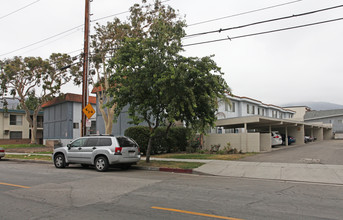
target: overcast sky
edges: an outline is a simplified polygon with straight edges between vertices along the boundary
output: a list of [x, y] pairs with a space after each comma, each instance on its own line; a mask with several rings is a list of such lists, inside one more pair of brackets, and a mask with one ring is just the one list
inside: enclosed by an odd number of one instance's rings
[[[244, 96], [259, 100], [265, 103], [280, 105], [296, 102], [321, 101], [343, 104], [342, 96], [343, 92], [343, 20], [308, 27], [273, 33], [241, 38], [234, 38], [239, 36], [329, 20], [343, 17], [343, 7], [336, 9], [304, 16], [218, 33], [184, 39], [184, 45], [229, 37], [234, 39], [219, 42], [185, 47], [185, 56], [202, 56], [215, 55], [214, 59], [225, 74], [224, 76], [233, 93], [238, 96]], [[39, 56], [46, 58], [53, 52], [68, 53], [72, 56], [77, 55], [83, 47], [84, 0], [0, 0], [0, 25], [1, 29], [0, 42], [0, 59], [9, 58], [15, 56]], [[187, 34], [191, 34], [239, 26], [256, 22], [318, 10], [343, 4], [343, 0], [261, 0], [257, 1], [249, 0], [170, 0], [164, 3], [170, 5], [184, 16], [189, 26], [186, 30]], [[128, 16], [127, 12], [130, 6], [141, 1], [127, 0], [94, 0], [91, 4], [92, 21], [108, 16], [112, 16], [96, 22], [103, 23], [113, 20], [113, 15], [121, 13], [118, 17], [123, 20]], [[68, 86], [64, 88], [64, 92], [71, 92], [81, 94], [81, 87]], [[228, 18], [199, 24], [199, 22], [208, 21], [224, 17]]]

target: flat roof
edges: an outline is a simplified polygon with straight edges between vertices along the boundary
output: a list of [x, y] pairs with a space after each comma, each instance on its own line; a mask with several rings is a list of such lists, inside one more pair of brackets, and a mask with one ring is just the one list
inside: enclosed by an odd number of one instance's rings
[[260, 128], [267, 127], [271, 125], [273, 127], [288, 127], [294, 126], [303, 125], [306, 127], [326, 128], [328, 129], [332, 128], [332, 124], [321, 124], [305, 123], [305, 122], [286, 119], [282, 119], [266, 117], [262, 116], [247, 116], [243, 117], [238, 117], [223, 119], [218, 119], [215, 123], [217, 128], [218, 127], [223, 127], [227, 129], [232, 128], [243, 128], [246, 123], [249, 129], [255, 129]]

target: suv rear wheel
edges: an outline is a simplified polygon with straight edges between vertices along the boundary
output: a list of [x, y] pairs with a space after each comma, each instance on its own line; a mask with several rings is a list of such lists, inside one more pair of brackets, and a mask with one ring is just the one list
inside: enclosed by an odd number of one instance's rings
[[102, 172], [106, 171], [109, 167], [108, 159], [104, 156], [100, 156], [96, 158], [95, 161], [95, 167], [97, 171]]

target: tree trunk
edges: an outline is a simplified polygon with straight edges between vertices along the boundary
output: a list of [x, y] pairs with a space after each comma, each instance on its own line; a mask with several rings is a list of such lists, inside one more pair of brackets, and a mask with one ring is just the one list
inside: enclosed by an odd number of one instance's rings
[[37, 144], [37, 120], [38, 114], [41, 109], [41, 106], [38, 106], [33, 113], [32, 118], [31, 135], [31, 144]]
[[204, 133], [200, 133], [200, 144], [202, 150], [204, 146]]
[[114, 119], [109, 119], [107, 123], [105, 123], [105, 134], [112, 134], [113, 120]]
[[31, 128], [31, 143], [29, 144], [37, 144], [36, 138], [37, 134], [37, 116], [36, 119], [34, 116], [33, 119], [33, 126]]
[[146, 163], [150, 163], [150, 155], [151, 149], [152, 145], [151, 147], [152, 143], [152, 137], [151, 133], [149, 137], [148, 146], [146, 152]]
[[114, 112], [116, 105], [115, 103], [111, 108], [106, 107], [107, 111], [106, 113], [104, 106], [104, 101], [106, 97], [106, 102], [109, 101], [109, 98], [105, 96], [105, 94], [99, 92], [98, 96], [101, 97], [101, 101], [99, 101], [99, 109], [101, 113], [105, 126], [105, 134], [112, 134], [113, 121], [114, 117]]

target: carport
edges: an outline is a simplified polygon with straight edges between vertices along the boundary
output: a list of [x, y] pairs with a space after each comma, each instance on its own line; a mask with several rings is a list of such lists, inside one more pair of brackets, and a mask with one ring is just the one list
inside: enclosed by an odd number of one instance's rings
[[[225, 147], [229, 141], [231, 146], [243, 152], [252, 152], [271, 151], [271, 131], [278, 131], [286, 136], [293, 136], [296, 140], [296, 144], [304, 144], [304, 135], [315, 137], [319, 140], [332, 139], [332, 129], [331, 125], [305, 123], [287, 119], [281, 119], [258, 116], [248, 116], [246, 117], [240, 117], [223, 119], [217, 120], [216, 127], [222, 127], [225, 129], [238, 129], [242, 132], [233, 134], [232, 133], [226, 134], [209, 134], [205, 136], [205, 148], [210, 149], [211, 145], [215, 145], [219, 144]], [[286, 146], [288, 145], [288, 138], [285, 138]]]

